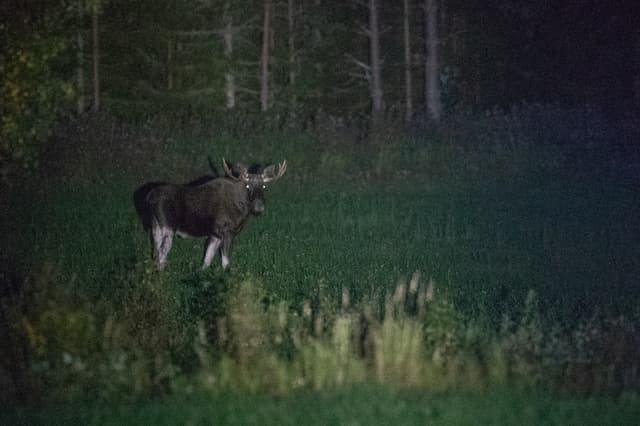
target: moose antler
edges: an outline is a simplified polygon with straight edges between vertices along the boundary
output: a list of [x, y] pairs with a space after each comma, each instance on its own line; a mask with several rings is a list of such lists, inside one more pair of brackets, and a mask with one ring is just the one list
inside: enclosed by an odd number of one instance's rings
[[223, 158], [222, 157], [223, 168], [227, 177], [232, 178], [230, 179], [238, 181], [241, 179], [240, 178], [234, 175], [232, 170], [229, 167], [225, 159]]
[[[263, 179], [264, 183], [268, 183], [277, 180], [282, 177], [285, 173], [287, 168], [287, 165], [286, 158], [283, 162], [278, 164], [278, 170], [277, 174], [272, 174], [268, 176], [266, 176], [263, 172]], [[271, 169], [273, 169], [273, 166], [271, 166]]]

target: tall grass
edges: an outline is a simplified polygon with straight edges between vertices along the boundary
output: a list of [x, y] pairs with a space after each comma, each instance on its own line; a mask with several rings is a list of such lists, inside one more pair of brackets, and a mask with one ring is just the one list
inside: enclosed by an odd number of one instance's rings
[[8, 371], [15, 383], [28, 383], [32, 394], [54, 399], [103, 398], [136, 398], [158, 393], [229, 392], [285, 393], [301, 388], [327, 390], [360, 383], [377, 383], [393, 387], [438, 391], [479, 391], [508, 385], [529, 391], [539, 389], [584, 393], [637, 391], [640, 380], [638, 369], [640, 335], [636, 322], [624, 318], [594, 317], [568, 325], [545, 321], [536, 294], [532, 291], [520, 305], [518, 317], [506, 317], [497, 332], [461, 315], [447, 295], [415, 274], [408, 285], [401, 281], [392, 294], [381, 293], [383, 302], [374, 297], [352, 305], [345, 289], [340, 307], [323, 301], [306, 300], [299, 309], [273, 297], [256, 277], [238, 278], [229, 289], [214, 289], [218, 295], [209, 299], [215, 308], [204, 306], [194, 309], [195, 295], [180, 300], [157, 271], [142, 269], [133, 274], [131, 286], [98, 304], [68, 293], [68, 288], [53, 285], [56, 273], [48, 269], [36, 277], [30, 306], [4, 307], [8, 313], [17, 308], [24, 334], [14, 329], [13, 341], [29, 354], [28, 371]]

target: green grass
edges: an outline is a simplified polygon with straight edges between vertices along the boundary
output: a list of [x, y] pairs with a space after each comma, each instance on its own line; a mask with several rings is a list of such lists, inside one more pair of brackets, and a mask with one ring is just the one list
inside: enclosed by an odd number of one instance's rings
[[228, 425], [426, 425], [549, 425], [612, 426], [635, 425], [640, 415], [640, 404], [636, 397], [615, 399], [601, 398], [579, 399], [502, 391], [495, 391], [484, 395], [460, 393], [440, 394], [428, 394], [417, 391], [393, 391], [377, 386], [362, 385], [334, 391], [322, 392], [297, 391], [284, 396], [240, 394], [219, 394], [200, 396], [165, 398], [126, 404], [96, 403], [53, 404], [35, 407], [25, 406], [4, 411], [3, 424], [19, 425]]
[[[616, 312], [632, 312], [640, 261], [640, 232], [635, 219], [640, 216], [640, 202], [633, 187], [613, 183], [575, 182], [533, 182], [528, 184], [431, 188], [421, 184], [403, 183], [387, 186], [372, 184], [359, 189], [349, 185], [329, 186], [313, 182], [296, 186], [296, 168], [293, 164], [288, 176], [267, 194], [267, 212], [261, 217], [253, 218], [237, 239], [232, 257], [232, 273], [249, 273], [261, 279], [271, 293], [297, 306], [321, 288], [336, 302], [344, 286], [358, 299], [377, 290], [393, 288], [399, 280], [419, 270], [453, 297], [458, 307], [473, 316], [484, 315], [492, 322], [520, 307], [528, 290], [535, 290], [550, 313], [562, 318], [590, 314], [596, 306]], [[136, 218], [131, 201], [132, 185], [124, 180], [99, 184], [72, 184], [47, 193], [44, 199], [20, 207], [20, 232], [9, 236], [12, 249], [23, 254], [22, 260], [61, 262], [64, 270], [75, 275], [83, 290], [94, 295], [113, 287], [125, 268], [150, 257], [150, 244]], [[180, 281], [186, 276], [220, 276], [218, 258], [210, 271], [199, 273], [204, 241], [176, 238], [166, 273], [170, 281]]]
[[[266, 214], [252, 220], [235, 242], [230, 271], [222, 272], [218, 258], [209, 270], [201, 272], [202, 240], [176, 239], [165, 272], [156, 273], [150, 260], [150, 244], [135, 214], [131, 197], [136, 186], [151, 180], [187, 181], [205, 172], [209, 141], [198, 138], [171, 141], [166, 158], [136, 166], [135, 158], [107, 158], [102, 163], [86, 152], [81, 163], [60, 164], [72, 171], [54, 171], [50, 180], [31, 181], [0, 194], [5, 210], [0, 223], [0, 259], [16, 276], [2, 275], [3, 284], [12, 279], [35, 286], [35, 295], [20, 307], [14, 329], [25, 334], [39, 396], [47, 400], [105, 398], [116, 406], [88, 402], [38, 406], [22, 405], [8, 413], [12, 424], [40, 424], [54, 416], [62, 424], [206, 424], [220, 418], [219, 424], [390, 424], [630, 424], [637, 413], [637, 400], [607, 396], [600, 399], [556, 398], [559, 392], [637, 389], [637, 362], [626, 358], [637, 336], [640, 259], [640, 199], [636, 184], [594, 168], [591, 176], [535, 164], [548, 158], [542, 150], [529, 166], [503, 158], [485, 167], [486, 153], [439, 143], [407, 143], [380, 147], [320, 146], [300, 136], [274, 135], [242, 144], [228, 134], [217, 139], [216, 155], [247, 160], [288, 158], [288, 174], [268, 191]], [[413, 316], [370, 320], [373, 335], [387, 339], [370, 357], [336, 355], [341, 344], [353, 353], [350, 331], [362, 331], [360, 319], [373, 305], [384, 311], [384, 299], [419, 270], [422, 284], [434, 281], [437, 299], [424, 321]], [[411, 374], [406, 367], [417, 363], [421, 369], [416, 390], [394, 391]], [[484, 392], [485, 385], [521, 384], [535, 393]], [[315, 324], [305, 316], [305, 302], [324, 320], [324, 334], [315, 336]], [[342, 291], [348, 288], [354, 315], [340, 316]], [[388, 375], [376, 376], [380, 353], [386, 357]], [[392, 386], [343, 386], [376, 380]], [[256, 286], [258, 294], [242, 295], [246, 282]], [[581, 371], [583, 348], [593, 370]], [[535, 392], [560, 382], [549, 397]], [[511, 160], [527, 158], [514, 147]], [[238, 321], [223, 324], [236, 308]], [[258, 348], [241, 346], [254, 339]], [[220, 330], [232, 331], [225, 342]], [[192, 388], [205, 396], [188, 396]], [[506, 378], [509, 367], [518, 379]], [[167, 400], [146, 398], [155, 393]], [[202, 385], [211, 376], [218, 382]]]

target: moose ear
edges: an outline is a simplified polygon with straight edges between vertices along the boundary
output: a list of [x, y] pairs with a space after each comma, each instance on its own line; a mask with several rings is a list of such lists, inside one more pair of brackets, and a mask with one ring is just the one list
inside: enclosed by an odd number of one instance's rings
[[262, 176], [263, 178], [268, 177], [273, 177], [275, 174], [275, 166], [273, 165], [268, 165], [262, 172]]

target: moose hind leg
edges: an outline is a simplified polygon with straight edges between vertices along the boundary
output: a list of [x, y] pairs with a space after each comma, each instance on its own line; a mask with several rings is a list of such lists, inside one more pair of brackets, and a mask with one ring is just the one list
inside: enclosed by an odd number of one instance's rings
[[208, 268], [220, 247], [222, 241], [219, 237], [211, 236], [206, 240], [205, 247], [205, 251], [204, 255], [202, 268], [203, 270]]
[[154, 245], [154, 255], [159, 270], [163, 270], [166, 265], [166, 258], [171, 248], [174, 232], [170, 229], [160, 225], [155, 221], [152, 228], [152, 234]]
[[152, 254], [153, 259], [158, 260], [160, 256], [160, 251], [162, 244], [162, 236], [163, 238], [162, 228], [154, 221], [150, 234], [152, 246], [153, 247]]

